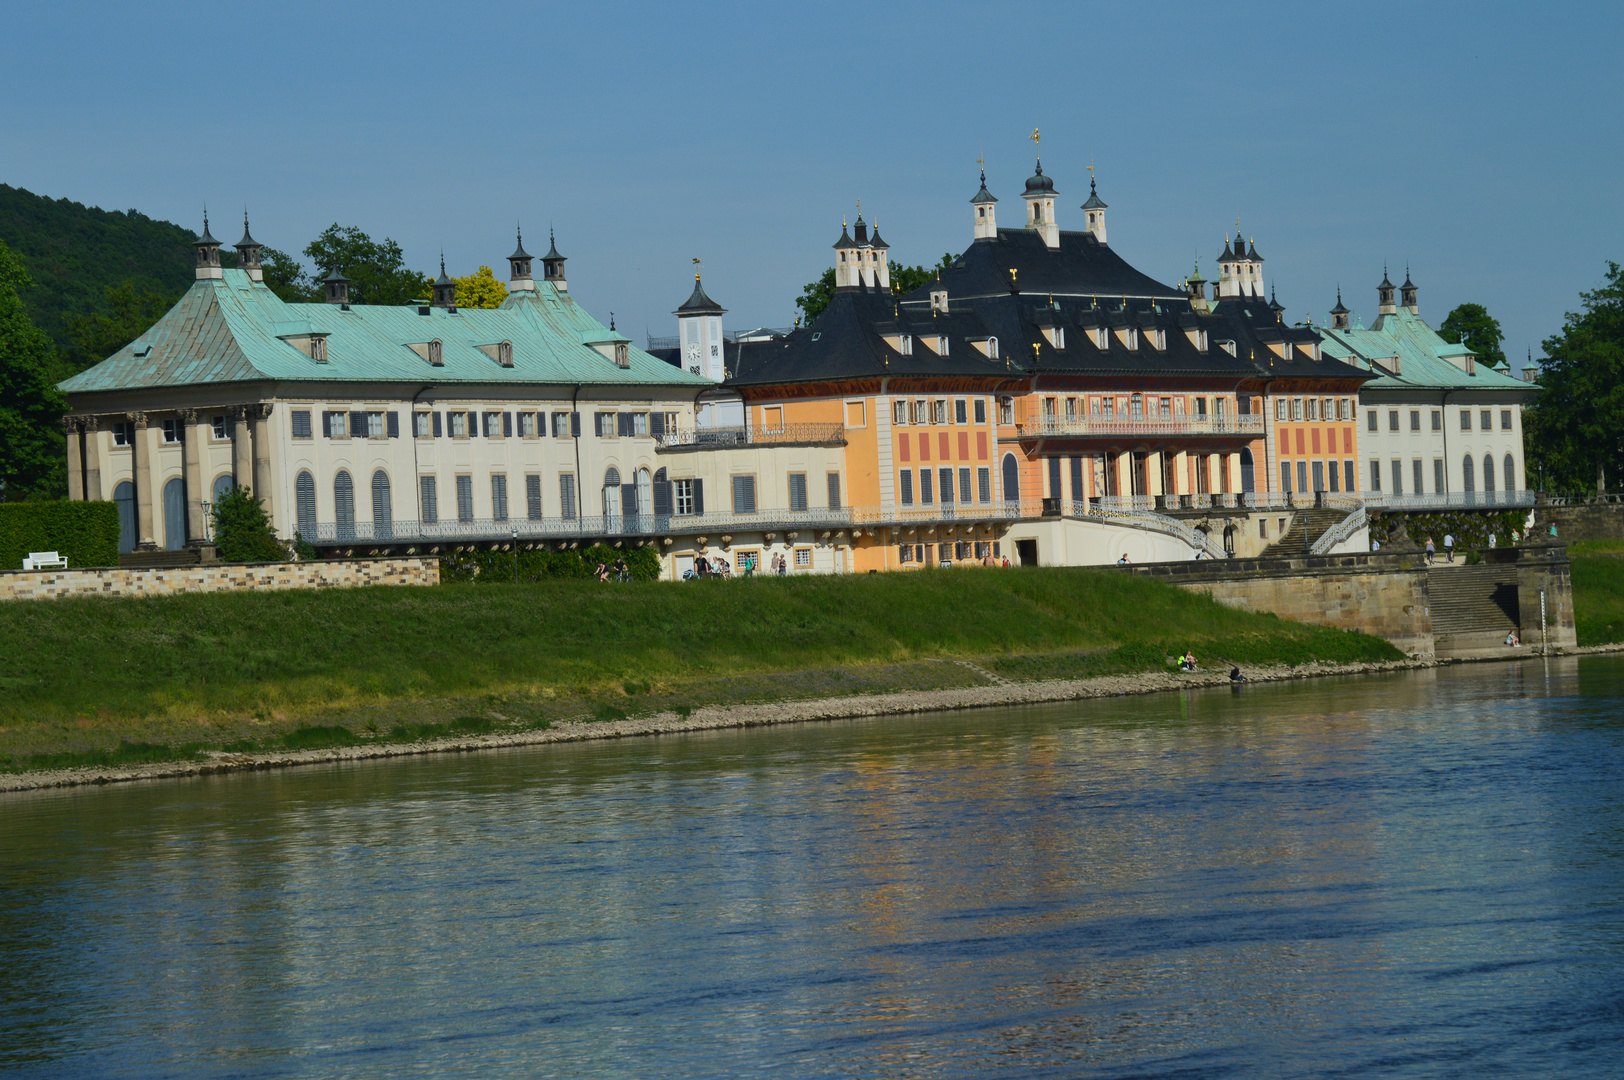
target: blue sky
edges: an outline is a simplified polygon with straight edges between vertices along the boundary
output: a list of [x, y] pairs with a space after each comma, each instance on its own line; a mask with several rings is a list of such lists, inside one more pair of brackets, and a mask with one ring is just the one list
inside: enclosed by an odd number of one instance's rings
[[131, 208], [195, 227], [205, 199], [225, 240], [246, 202], [259, 240], [294, 253], [333, 220], [398, 239], [417, 268], [431, 269], [442, 246], [453, 273], [504, 266], [518, 218], [535, 253], [554, 223], [576, 297], [632, 335], [674, 333], [670, 311], [688, 295], [694, 256], [733, 327], [789, 324], [800, 288], [830, 264], [830, 246], [859, 197], [903, 262], [925, 262], [969, 245], [978, 154], [1009, 224], [1034, 155], [1027, 134], [1041, 127], [1044, 163], [1062, 195], [1062, 227], [1080, 227], [1090, 159], [1096, 164], [1113, 247], [1150, 275], [1176, 283], [1199, 252], [1206, 274], [1238, 215], [1293, 321], [1307, 308], [1323, 321], [1340, 282], [1346, 303], [1369, 320], [1384, 259], [1398, 282], [1408, 260], [1433, 324], [1459, 301], [1480, 301], [1503, 322], [1510, 355], [1538, 345], [1623, 251], [1624, 9], [1619, 5], [977, 4], [583, 5], [5, 5], [1, 48], [10, 102], [0, 122], [0, 182], [108, 208]]

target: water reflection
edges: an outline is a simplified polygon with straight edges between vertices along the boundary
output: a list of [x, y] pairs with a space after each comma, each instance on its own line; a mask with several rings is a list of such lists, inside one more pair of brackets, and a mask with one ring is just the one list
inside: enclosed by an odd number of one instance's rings
[[1604, 1074], [1623, 1039], [1618, 774], [1624, 759], [1624, 662], [1571, 659], [910, 719], [693, 735], [7, 798], [0, 857], [0, 1069], [21, 1075], [390, 1076], [429, 1074], [804, 1076], [1162, 1075], [1506, 1072]]

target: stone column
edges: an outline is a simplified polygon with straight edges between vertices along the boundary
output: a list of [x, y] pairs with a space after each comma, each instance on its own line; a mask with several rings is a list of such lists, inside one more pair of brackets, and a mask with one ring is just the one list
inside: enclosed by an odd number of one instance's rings
[[103, 456], [101, 443], [102, 435], [99, 430], [98, 417], [91, 416], [81, 418], [81, 424], [84, 430], [84, 456], [83, 460], [84, 474], [84, 498], [88, 501], [100, 501], [105, 499], [101, 478], [101, 463]]
[[273, 409], [271, 404], [263, 403], [250, 407], [253, 432], [253, 492], [261, 502], [269, 519], [275, 523], [275, 512], [271, 471], [271, 430], [270, 419]]
[[200, 418], [196, 410], [184, 409], [179, 412], [179, 420], [184, 426], [183, 473], [187, 502], [187, 540], [189, 547], [205, 543], [207, 536], [205, 513], [202, 503], [206, 482], [202, 467], [202, 448], [208, 436], [209, 423], [206, 417]]
[[80, 425], [78, 417], [64, 416], [62, 422], [66, 435], [68, 482], [68, 499], [82, 501], [85, 497]]
[[151, 442], [157, 433], [148, 428], [147, 414], [143, 412], [130, 412], [127, 416], [132, 425], [132, 481], [135, 491], [137, 528], [137, 551], [153, 551], [158, 549], [154, 538], [153, 501], [151, 462], [156, 450]]
[[231, 411], [233, 426], [232, 436], [233, 444], [233, 476], [235, 484], [239, 486], [252, 486], [252, 451], [248, 420], [248, 408], [244, 406], [236, 406]]

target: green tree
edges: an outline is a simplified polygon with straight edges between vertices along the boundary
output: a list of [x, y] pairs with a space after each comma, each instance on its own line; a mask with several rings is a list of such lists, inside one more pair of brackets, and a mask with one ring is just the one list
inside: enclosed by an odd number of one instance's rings
[[233, 486], [214, 503], [212, 510], [215, 542], [220, 559], [227, 561], [282, 561], [288, 558], [288, 546], [278, 539], [260, 500], [254, 497], [248, 487]]
[[67, 331], [72, 347], [68, 364], [76, 370], [103, 360], [139, 337], [173, 306], [178, 298], [140, 286], [133, 278], [105, 288], [105, 300], [101, 311], [88, 314], [65, 313]]
[[317, 280], [336, 269], [350, 279], [349, 290], [350, 301], [357, 304], [402, 305], [429, 295], [432, 281], [429, 277], [405, 267], [403, 254], [399, 244], [389, 238], [376, 242], [358, 228], [340, 226], [335, 222], [306, 247], [303, 253], [317, 267]]
[[[939, 271], [950, 267], [956, 257], [947, 252], [934, 267], [917, 266], [908, 267], [893, 260], [888, 261], [892, 295], [897, 296], [909, 293], [932, 280]], [[835, 270], [831, 266], [815, 281], [807, 284], [795, 304], [803, 312], [803, 325], [810, 325], [826, 310], [835, 293]]]
[[1480, 361], [1497, 368], [1505, 368], [1507, 361], [1501, 346], [1504, 337], [1500, 325], [1481, 304], [1464, 303], [1452, 310], [1440, 326], [1439, 333], [1446, 341], [1464, 344], [1474, 352]]
[[1538, 381], [1543, 391], [1524, 415], [1530, 455], [1554, 491], [1576, 493], [1593, 485], [1597, 494], [1605, 493], [1608, 473], [1618, 474], [1624, 430], [1624, 273], [1618, 263], [1610, 262], [1601, 288], [1580, 294], [1584, 311], [1566, 314], [1562, 331], [1544, 341], [1545, 358]]
[[456, 279], [456, 305], [460, 308], [476, 308], [493, 309], [501, 307], [508, 295], [506, 285], [498, 280], [490, 267], [481, 265], [477, 273]]
[[33, 283], [23, 263], [0, 240], [0, 499], [12, 501], [28, 498], [60, 498], [66, 494], [65, 441], [60, 423], [66, 409], [66, 399], [53, 383], [58, 357], [50, 338], [29, 319], [20, 294]]
[[261, 267], [264, 284], [285, 302], [293, 303], [306, 302], [318, 302], [322, 299], [320, 286], [313, 281], [299, 262], [291, 256], [273, 248], [264, 248], [261, 257]]

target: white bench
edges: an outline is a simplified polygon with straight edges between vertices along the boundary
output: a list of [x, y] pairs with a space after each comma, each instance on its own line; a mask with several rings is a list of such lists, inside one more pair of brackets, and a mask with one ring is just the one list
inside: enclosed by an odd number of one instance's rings
[[34, 570], [50, 568], [60, 568], [64, 569], [68, 567], [68, 562], [55, 551], [48, 552], [32, 552], [24, 559], [23, 570]]

